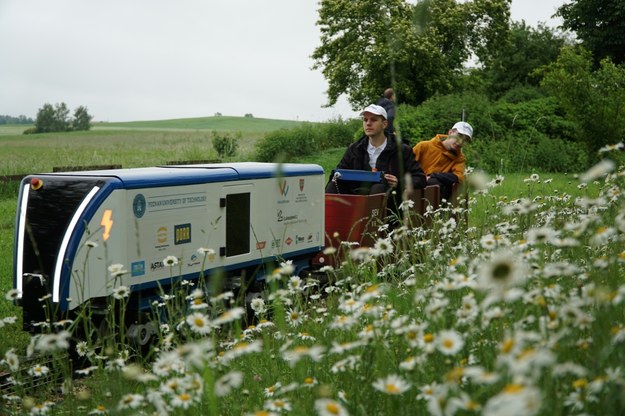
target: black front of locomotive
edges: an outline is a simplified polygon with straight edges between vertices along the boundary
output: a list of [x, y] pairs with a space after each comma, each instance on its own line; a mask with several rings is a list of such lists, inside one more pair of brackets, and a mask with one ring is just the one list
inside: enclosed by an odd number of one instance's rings
[[61, 259], [60, 253], [67, 230], [79, 207], [100, 180], [94, 178], [70, 176], [41, 175], [25, 177], [21, 183], [16, 218], [14, 257], [14, 287], [17, 291], [17, 302], [23, 309], [23, 329], [34, 333], [41, 324], [60, 318], [58, 309], [52, 302], [54, 272], [65, 259]]

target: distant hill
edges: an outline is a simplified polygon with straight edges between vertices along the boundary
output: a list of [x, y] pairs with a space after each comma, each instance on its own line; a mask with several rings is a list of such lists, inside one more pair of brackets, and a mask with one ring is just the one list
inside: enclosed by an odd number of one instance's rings
[[92, 123], [92, 130], [104, 130], [108, 129], [115, 130], [126, 129], [149, 130], [210, 130], [239, 132], [266, 132], [295, 127], [303, 123], [299, 121], [285, 120], [279, 120], [249, 117], [217, 116], [211, 117], [189, 118], [178, 119], [122, 122], [96, 122]]

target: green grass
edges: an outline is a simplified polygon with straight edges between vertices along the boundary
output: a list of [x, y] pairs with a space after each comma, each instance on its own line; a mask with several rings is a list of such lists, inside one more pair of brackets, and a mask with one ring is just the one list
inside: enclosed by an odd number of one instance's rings
[[118, 129], [138, 129], [161, 130], [215, 130], [225, 132], [237, 132], [258, 134], [281, 129], [295, 127], [301, 124], [301, 122], [289, 120], [281, 120], [245, 117], [219, 116], [217, 117], [207, 117], [164, 120], [121, 122], [98, 122], [93, 124], [93, 130]]
[[33, 127], [33, 125], [23, 124], [0, 124], [0, 136], [7, 136], [20, 135], [29, 128]]
[[219, 158], [213, 147], [211, 139], [213, 130], [223, 134], [241, 134], [237, 158], [241, 160], [252, 160], [255, 143], [269, 131], [297, 126], [302, 123], [294, 121], [222, 116], [171, 120], [143, 121], [116, 123], [94, 123], [92, 130], [84, 132], [73, 132], [24, 135], [20, 133], [29, 126], [0, 125], [0, 160], [6, 161], [0, 173], [6, 175], [27, 174], [37, 172], [47, 172], [58, 166], [120, 165], [125, 168], [160, 165], [172, 161], [197, 160], [214, 160]]

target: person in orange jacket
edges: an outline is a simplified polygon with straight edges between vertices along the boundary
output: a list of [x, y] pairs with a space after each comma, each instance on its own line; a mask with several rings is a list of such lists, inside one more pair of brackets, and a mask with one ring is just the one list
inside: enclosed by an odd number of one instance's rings
[[441, 198], [449, 200], [454, 184], [461, 183], [464, 179], [465, 164], [466, 160], [461, 147], [472, 140], [473, 134], [473, 128], [469, 123], [462, 121], [457, 123], [449, 130], [447, 135], [443, 134], [438, 134], [432, 139], [419, 142], [413, 147], [413, 151], [415, 158], [420, 164], [426, 175], [427, 185], [439, 185], [441, 189]]

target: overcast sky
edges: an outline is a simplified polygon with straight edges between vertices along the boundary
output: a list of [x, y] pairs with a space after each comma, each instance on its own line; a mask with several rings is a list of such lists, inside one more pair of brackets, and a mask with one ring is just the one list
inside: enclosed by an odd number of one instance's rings
[[[0, 0], [0, 115], [35, 117], [42, 104], [65, 102], [71, 111], [84, 104], [97, 121], [128, 121], [211, 116], [218, 112], [224, 115], [241, 116], [250, 112], [256, 117], [293, 120], [324, 121], [338, 116], [349, 117], [356, 115], [344, 99], [332, 108], [325, 108], [327, 84], [320, 71], [313, 71], [310, 56], [319, 43], [319, 32], [316, 25], [318, 0], [87, 0]], [[541, 21], [555, 27], [559, 23], [550, 18], [565, 0], [512, 0], [512, 20], [524, 20], [533, 27]]]

